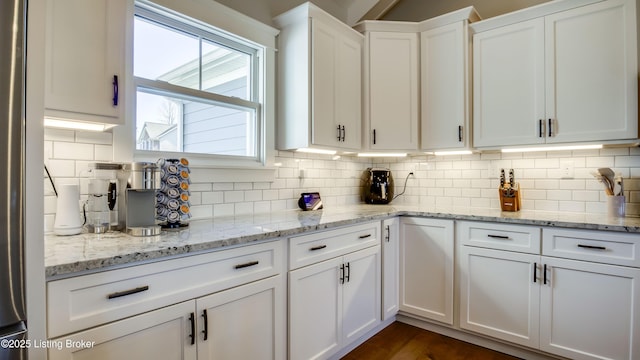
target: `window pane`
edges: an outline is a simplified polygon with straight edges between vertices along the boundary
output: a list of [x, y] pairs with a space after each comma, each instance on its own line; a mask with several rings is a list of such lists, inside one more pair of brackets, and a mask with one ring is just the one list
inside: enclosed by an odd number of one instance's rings
[[200, 51], [198, 38], [177, 30], [169, 28], [136, 16], [134, 32], [134, 76], [155, 80], [159, 80], [194, 89], [199, 89], [199, 75], [200, 71], [199, 64]]
[[256, 115], [255, 110], [210, 103], [205, 100], [184, 99], [168, 96], [149, 93], [138, 88], [137, 95], [137, 150], [180, 151], [190, 153], [197, 153], [256, 157]]
[[240, 98], [246, 100], [252, 100], [250, 92], [251, 60], [251, 55], [231, 49], [207, 40], [203, 40], [202, 47], [203, 54], [202, 67], [202, 90], [227, 96]]

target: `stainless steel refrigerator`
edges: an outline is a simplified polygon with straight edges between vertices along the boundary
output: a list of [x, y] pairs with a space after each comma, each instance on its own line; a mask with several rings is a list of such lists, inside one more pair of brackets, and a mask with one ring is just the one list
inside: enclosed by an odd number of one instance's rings
[[20, 341], [26, 339], [27, 329], [24, 272], [24, 197], [25, 141], [24, 137], [25, 121], [25, 30], [26, 16], [24, 0], [0, 0], [0, 163], [0, 238], [0, 360], [26, 359], [26, 344]]

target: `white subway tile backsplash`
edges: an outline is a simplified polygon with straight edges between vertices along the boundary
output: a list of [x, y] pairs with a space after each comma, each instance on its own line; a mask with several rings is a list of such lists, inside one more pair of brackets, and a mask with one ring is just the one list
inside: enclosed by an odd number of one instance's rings
[[94, 145], [90, 144], [83, 144], [67, 142], [53, 142], [53, 158], [58, 159], [81, 160], [94, 160]]
[[[394, 200], [393, 204], [410, 204], [488, 208], [499, 209], [497, 168], [514, 169], [516, 178], [521, 187], [523, 209], [595, 213], [606, 212], [603, 186], [589, 173], [600, 167], [609, 167], [624, 176], [627, 199], [627, 214], [640, 216], [640, 150], [623, 148], [565, 152], [503, 154], [496, 152], [448, 157], [439, 157], [424, 155], [395, 159], [370, 159], [345, 156], [333, 161], [330, 156], [277, 151], [276, 161], [279, 165], [275, 182], [259, 182], [215, 183], [206, 178], [199, 178], [197, 170], [193, 172], [190, 190], [191, 211], [194, 219], [215, 216], [226, 216], [293, 209], [297, 209], [297, 201], [301, 192], [319, 191], [326, 207], [360, 203], [360, 179], [366, 167], [385, 167], [391, 169], [395, 180], [395, 194], [402, 192], [406, 176], [413, 170], [414, 176], [408, 178], [405, 194]], [[85, 190], [87, 164], [96, 161], [112, 161], [113, 139], [110, 133], [91, 134], [64, 130], [45, 129], [45, 160], [57, 184], [77, 183]], [[54, 221], [55, 199], [49, 181], [45, 178], [45, 227], [50, 230]], [[561, 179], [561, 164], [567, 161], [573, 162], [574, 174], [573, 179]], [[299, 179], [300, 169], [304, 169], [305, 178]]]
[[111, 145], [113, 144], [113, 134], [109, 132], [87, 132], [77, 131], [75, 135], [75, 142], [80, 143], [96, 144]]

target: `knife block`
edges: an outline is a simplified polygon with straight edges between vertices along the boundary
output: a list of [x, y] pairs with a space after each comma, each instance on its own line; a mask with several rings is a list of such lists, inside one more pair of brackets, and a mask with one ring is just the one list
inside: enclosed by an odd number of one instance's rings
[[517, 184], [513, 187], [499, 188], [499, 193], [501, 209], [503, 211], [515, 212], [520, 210], [521, 206], [519, 184]]

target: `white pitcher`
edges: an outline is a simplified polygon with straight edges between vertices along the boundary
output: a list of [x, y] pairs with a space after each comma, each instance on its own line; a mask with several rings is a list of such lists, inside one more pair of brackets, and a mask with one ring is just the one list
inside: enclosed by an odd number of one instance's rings
[[73, 235], [81, 233], [82, 227], [83, 225], [80, 217], [79, 202], [79, 190], [77, 185], [65, 184], [59, 186], [55, 219], [54, 224], [54, 233], [58, 235]]

